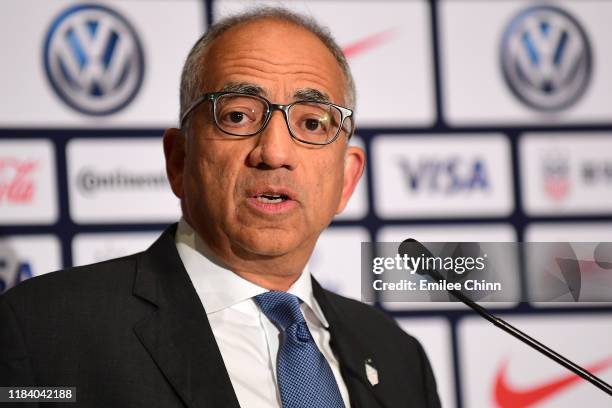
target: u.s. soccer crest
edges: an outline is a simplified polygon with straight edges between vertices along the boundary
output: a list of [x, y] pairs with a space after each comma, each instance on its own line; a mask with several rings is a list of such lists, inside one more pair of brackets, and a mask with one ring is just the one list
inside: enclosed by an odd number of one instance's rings
[[48, 30], [45, 42], [43, 59], [48, 79], [53, 89], [63, 102], [79, 112], [91, 115], [107, 115], [121, 110], [131, 102], [138, 92], [142, 83], [144, 74], [144, 57], [140, 41], [135, 31], [126, 19], [115, 11], [105, 6], [95, 5], [77, 5], [66, 9], [55, 18]]
[[542, 111], [557, 111], [568, 107], [578, 101], [587, 88], [591, 78], [592, 64], [592, 52], [587, 35], [576, 19], [560, 8], [549, 6], [534, 6], [526, 9], [514, 17], [506, 28], [501, 45], [501, 67], [507, 84], [517, 98], [530, 107]]

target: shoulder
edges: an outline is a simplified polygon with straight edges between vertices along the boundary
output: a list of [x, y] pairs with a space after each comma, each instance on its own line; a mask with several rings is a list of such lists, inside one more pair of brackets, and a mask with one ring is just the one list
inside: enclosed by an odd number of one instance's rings
[[30, 308], [47, 308], [65, 303], [75, 304], [75, 302], [98, 299], [110, 296], [117, 293], [126, 292], [125, 287], [133, 282], [137, 255], [128, 256], [88, 265], [69, 268], [34, 277], [22, 282], [9, 290], [0, 297], [6, 303], [11, 304], [15, 309]]

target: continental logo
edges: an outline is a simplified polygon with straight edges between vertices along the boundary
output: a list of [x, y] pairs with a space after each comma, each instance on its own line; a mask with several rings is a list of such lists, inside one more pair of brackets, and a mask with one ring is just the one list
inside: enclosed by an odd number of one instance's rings
[[103, 192], [112, 192], [119, 191], [123, 192], [130, 191], [147, 191], [164, 190], [170, 187], [166, 175], [164, 171], [154, 172], [135, 172], [122, 169], [118, 169], [107, 171], [97, 171], [91, 168], [84, 168], [78, 174], [76, 180], [77, 187], [80, 192], [85, 195], [91, 195]]

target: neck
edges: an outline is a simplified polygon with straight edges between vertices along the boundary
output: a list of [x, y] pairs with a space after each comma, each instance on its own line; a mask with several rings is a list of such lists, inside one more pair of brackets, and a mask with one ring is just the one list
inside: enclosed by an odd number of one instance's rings
[[301, 275], [305, 268], [312, 251], [300, 251], [297, 255], [293, 252], [276, 256], [265, 255], [250, 253], [235, 245], [223, 245], [223, 240], [209, 240], [207, 234], [200, 234], [193, 228], [192, 224], [185, 220], [195, 234], [195, 248], [210, 260], [216, 264], [231, 271], [244, 279], [268, 290], [287, 291]]
[[276, 291], [282, 291], [286, 292], [300, 276], [301, 272], [298, 274], [287, 276], [281, 276], [270, 274], [266, 275], [262, 274], [243, 271], [233, 271], [238, 275], [244, 279], [266, 289]]

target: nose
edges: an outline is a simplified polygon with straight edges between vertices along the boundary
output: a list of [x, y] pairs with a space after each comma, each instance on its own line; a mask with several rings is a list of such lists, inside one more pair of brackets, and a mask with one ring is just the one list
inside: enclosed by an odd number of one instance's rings
[[257, 141], [255, 146], [249, 155], [248, 161], [251, 166], [263, 169], [272, 169], [285, 168], [293, 171], [298, 166], [298, 159], [296, 149], [296, 144], [290, 134], [283, 112], [279, 111], [273, 111], [267, 126], [255, 137]]

